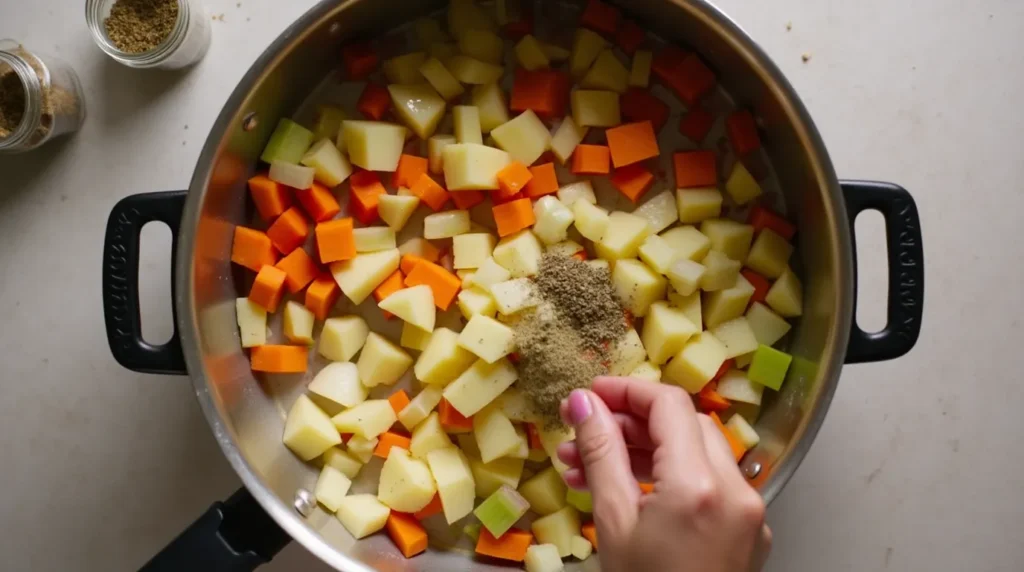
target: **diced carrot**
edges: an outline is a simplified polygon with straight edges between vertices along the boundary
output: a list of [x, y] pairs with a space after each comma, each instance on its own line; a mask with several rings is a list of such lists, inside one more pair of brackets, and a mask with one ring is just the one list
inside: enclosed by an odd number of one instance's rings
[[346, 45], [342, 50], [342, 57], [344, 62], [348, 77], [354, 80], [360, 80], [364, 79], [372, 73], [378, 64], [379, 60], [378, 56], [370, 44], [365, 43]]
[[450, 193], [443, 187], [432, 179], [427, 173], [422, 173], [410, 189], [415, 196], [419, 197], [422, 202], [436, 212], [441, 210], [450, 197]]
[[595, 523], [591, 522], [582, 525], [581, 530], [581, 535], [589, 541], [595, 550], [599, 549], [598, 548], [598, 541], [597, 536], [596, 527]]
[[279, 216], [267, 231], [267, 235], [276, 249], [283, 254], [292, 252], [304, 244], [309, 235], [309, 226], [306, 220], [298, 208], [291, 207]]
[[285, 283], [290, 293], [294, 294], [302, 290], [319, 275], [320, 269], [316, 262], [309, 255], [302, 247], [296, 249], [276, 263], [276, 267], [286, 273], [286, 279]]
[[404, 390], [399, 390], [387, 398], [396, 415], [402, 411], [411, 401], [406, 391]]
[[651, 483], [638, 483], [641, 491], [643, 495], [651, 494], [654, 489], [654, 485]]
[[419, 511], [413, 514], [417, 520], [423, 520], [432, 516], [439, 514], [443, 511], [443, 506], [439, 494], [436, 493], [428, 505]]
[[292, 198], [286, 186], [270, 179], [266, 175], [260, 174], [248, 179], [248, 185], [252, 199], [262, 219], [269, 222], [281, 214], [291, 206]]
[[754, 227], [756, 233], [764, 229], [770, 229], [780, 236], [790, 242], [798, 229], [791, 223], [781, 216], [766, 208], [761, 206], [755, 206], [751, 211], [747, 222]]
[[666, 83], [687, 106], [692, 107], [703, 97], [713, 90], [717, 81], [714, 74], [696, 54], [688, 54], [672, 72]]
[[697, 397], [699, 409], [706, 413], [714, 412], [719, 413], [728, 409], [732, 404], [717, 392], [715, 388], [716, 384], [709, 383], [699, 392]]
[[645, 89], [639, 88], [631, 88], [620, 97], [620, 110], [623, 117], [627, 120], [632, 122], [647, 121], [651, 122], [656, 132], [660, 131], [667, 122], [670, 112], [668, 104]]
[[372, 455], [386, 459], [392, 447], [399, 447], [407, 450], [411, 447], [411, 442], [410, 438], [390, 431], [387, 431], [379, 436], [378, 443]]
[[714, 151], [689, 151], [676, 153], [673, 156], [676, 185], [676, 189], [703, 187], [713, 187], [718, 184], [716, 158]]
[[248, 296], [249, 300], [270, 312], [275, 312], [284, 294], [285, 284], [287, 274], [282, 270], [270, 265], [266, 265], [258, 273]]
[[532, 423], [527, 423], [526, 428], [530, 449], [541, 450], [543, 449], [543, 445], [540, 439], [539, 432], [535, 425]]
[[715, 118], [713, 114], [699, 106], [689, 110], [680, 120], [679, 129], [680, 133], [688, 138], [692, 141], [699, 144], [703, 142], [714, 123]]
[[341, 433], [340, 435], [342, 439], [343, 444], [348, 444], [349, 440], [355, 435], [351, 433]]
[[263, 345], [252, 348], [250, 356], [251, 370], [270, 373], [302, 373], [306, 371], [308, 362], [308, 347], [304, 346], [278, 345]]
[[654, 182], [654, 176], [643, 164], [637, 163], [618, 169], [611, 175], [610, 180], [613, 185], [634, 204], [650, 189]]
[[447, 401], [443, 397], [438, 406], [439, 419], [444, 429], [449, 432], [465, 432], [473, 429], [472, 419], [464, 416]]
[[614, 167], [619, 168], [633, 164], [641, 161], [659, 156], [660, 151], [653, 126], [650, 120], [621, 125], [607, 130], [606, 135], [609, 150]]
[[572, 258], [574, 258], [581, 261], [585, 261], [588, 260], [588, 256], [586, 252], [587, 251], [582, 250], [577, 252], [572, 255]]
[[397, 169], [393, 175], [392, 182], [393, 186], [397, 188], [411, 188], [417, 181], [421, 175], [428, 172], [428, 159], [408, 154], [403, 154], [400, 158]]
[[527, 198], [523, 198], [499, 205], [494, 206], [492, 209], [493, 215], [497, 228], [498, 235], [503, 238], [533, 225], [536, 221], [531, 201]]
[[354, 238], [354, 224], [352, 218], [348, 217], [324, 222], [318, 224], [315, 229], [316, 241], [321, 263], [326, 264], [333, 262], [355, 259], [356, 253]]
[[741, 158], [758, 149], [761, 145], [757, 129], [756, 123], [752, 114], [747, 110], [740, 110], [729, 115], [726, 120], [726, 130], [729, 141], [736, 155]]
[[332, 275], [325, 271], [313, 280], [306, 292], [305, 302], [305, 306], [312, 311], [318, 320], [325, 320], [336, 303], [340, 296], [340, 289]]
[[410, 558], [426, 551], [428, 544], [428, 539], [426, 531], [413, 515], [391, 511], [386, 522], [386, 528], [388, 535], [406, 558]]
[[449, 194], [457, 209], [464, 210], [470, 209], [477, 205], [481, 204], [484, 200], [486, 196], [482, 191], [459, 191], [457, 192], [450, 192]]
[[600, 0], [589, 0], [588, 3], [581, 16], [581, 26], [589, 28], [602, 34], [609, 37], [614, 37], [618, 29], [621, 14], [617, 8]]
[[443, 311], [447, 310], [457, 295], [461, 287], [461, 281], [458, 277], [441, 266], [424, 260], [414, 265], [412, 269], [405, 278], [405, 285], [409, 287], [425, 284], [431, 288], [436, 306]]
[[295, 191], [296, 196], [306, 213], [316, 222], [322, 222], [331, 219], [340, 212], [340, 206], [337, 200], [328, 188], [318, 183], [314, 183], [309, 189], [299, 190]]
[[516, 71], [510, 98], [510, 108], [513, 112], [520, 113], [530, 109], [539, 117], [543, 119], [550, 119], [565, 116], [571, 83], [567, 74], [561, 71], [548, 69], [530, 71], [519, 67]]
[[728, 371], [735, 368], [735, 361], [732, 357], [724, 361], [712, 379], [710, 383], [717, 383]]
[[523, 196], [533, 199], [556, 193], [559, 188], [559, 184], [553, 161], [530, 167], [532, 177], [523, 190]]
[[508, 561], [521, 562], [525, 561], [526, 553], [533, 540], [533, 535], [529, 532], [516, 529], [510, 529], [499, 538], [495, 538], [486, 528], [482, 526], [475, 550], [476, 554], [497, 558]]
[[757, 302], [763, 303], [771, 286], [771, 284], [767, 278], [747, 268], [740, 270], [743, 276], [754, 288], [754, 292], [750, 300], [750, 304]]
[[350, 176], [350, 202], [349, 207], [352, 215], [364, 225], [370, 225], [379, 218], [378, 213], [379, 197], [387, 193], [376, 172], [370, 171], [359, 171]]
[[581, 144], [576, 147], [572, 157], [572, 165], [571, 170], [573, 174], [582, 175], [607, 175], [610, 171], [610, 153], [607, 146], [595, 145], [585, 145]]
[[632, 56], [644, 42], [646, 38], [646, 31], [632, 20], [626, 20], [619, 29], [615, 37], [615, 42], [627, 55]]
[[379, 121], [385, 116], [391, 105], [391, 100], [389, 91], [384, 87], [372, 81], [367, 83], [357, 103], [357, 109], [368, 119]]
[[519, 356], [518, 352], [513, 352], [507, 356], [510, 362], [514, 364], [518, 364], [520, 360], [520, 356]]
[[516, 194], [523, 190], [533, 177], [531, 170], [525, 165], [518, 161], [513, 161], [496, 174], [500, 190], [503, 196], [511, 196]]
[[[373, 291], [373, 295], [378, 304], [383, 300], [392, 294], [404, 288], [404, 275], [400, 269], [393, 273]], [[385, 318], [389, 319], [394, 316], [390, 312], [383, 311]]]
[[269, 237], [265, 233], [245, 227], [236, 226], [233, 235], [231, 261], [256, 272], [260, 271], [264, 265], [274, 265], [277, 261], [278, 256]]
[[664, 84], [668, 85], [675, 71], [689, 53], [677, 47], [669, 45], [660, 50], [654, 57], [652, 63], [652, 74]]
[[742, 442], [736, 437], [730, 429], [723, 424], [717, 413], [711, 411], [708, 415], [713, 420], [715, 424], [725, 437], [733, 453], [735, 459], [738, 461], [744, 456], [746, 449]]

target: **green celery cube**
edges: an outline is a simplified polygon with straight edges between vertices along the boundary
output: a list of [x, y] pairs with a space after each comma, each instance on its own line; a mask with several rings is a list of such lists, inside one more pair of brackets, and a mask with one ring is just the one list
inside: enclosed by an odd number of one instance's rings
[[496, 538], [500, 537], [512, 527], [530, 508], [530, 503], [516, 491], [507, 485], [502, 486], [475, 509], [474, 513], [483, 525]]
[[278, 161], [293, 164], [298, 164], [313, 142], [314, 135], [311, 131], [289, 119], [283, 117], [277, 125], [261, 156], [261, 160], [267, 163]]
[[777, 391], [781, 388], [793, 358], [790, 355], [765, 345], [760, 345], [754, 353], [747, 375], [750, 380]]
[[579, 491], [569, 487], [566, 493], [566, 502], [581, 512], [589, 513], [593, 513], [592, 494], [588, 491]]

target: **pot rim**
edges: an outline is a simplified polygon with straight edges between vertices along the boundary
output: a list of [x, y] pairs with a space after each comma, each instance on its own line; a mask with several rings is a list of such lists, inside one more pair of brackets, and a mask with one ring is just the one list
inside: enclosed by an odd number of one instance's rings
[[[304, 38], [323, 19], [344, 8], [350, 2], [341, 0], [335, 2], [324, 1], [313, 7], [282, 32], [253, 63], [231, 94], [218, 116], [205, 143], [191, 182], [181, 221], [176, 259], [174, 299], [183, 353], [200, 406], [225, 456], [244, 484], [264, 509], [289, 535], [326, 563], [340, 570], [373, 572], [371, 568], [336, 549], [315, 532], [295, 510], [272, 491], [244, 457], [232, 432], [224, 421], [224, 415], [211, 394], [197, 337], [196, 306], [191, 285], [194, 278], [192, 259], [201, 206], [205, 199], [214, 161], [221, 150], [225, 134], [240, 112], [241, 106], [266, 69], [277, 60], [289, 45]], [[831, 342], [823, 354], [820, 375], [824, 382], [806, 420], [794, 435], [788, 448], [780, 456], [782, 462], [774, 467], [771, 477], [759, 490], [767, 503], [775, 499], [803, 461], [821, 427], [837, 386], [845, 355], [853, 317], [854, 297], [853, 245], [845, 205], [837, 176], [822, 138], [801, 99], [776, 64], [742, 27], [706, 0], [668, 0], [707, 26], [721, 29], [732, 48], [759, 71], [793, 121], [793, 127], [805, 149], [820, 187], [827, 190], [824, 202], [825, 214], [835, 238], [830, 247], [836, 264], [835, 281], [837, 292], [835, 315], [829, 335]]]

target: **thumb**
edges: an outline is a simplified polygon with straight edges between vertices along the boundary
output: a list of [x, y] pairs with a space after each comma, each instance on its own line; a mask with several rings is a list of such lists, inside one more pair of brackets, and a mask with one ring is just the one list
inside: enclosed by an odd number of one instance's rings
[[595, 518], [598, 526], [598, 535], [613, 542], [625, 540], [636, 525], [640, 492], [632, 471], [627, 448], [620, 427], [605, 403], [594, 393], [584, 390], [573, 390], [568, 399], [568, 417], [576, 432], [576, 442], [586, 475], [586, 479], [592, 494]]

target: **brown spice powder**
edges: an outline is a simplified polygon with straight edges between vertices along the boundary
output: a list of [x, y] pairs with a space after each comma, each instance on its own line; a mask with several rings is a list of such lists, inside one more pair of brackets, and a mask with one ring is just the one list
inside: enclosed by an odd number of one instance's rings
[[8, 72], [0, 76], [0, 137], [7, 137], [18, 128], [23, 119], [26, 106], [26, 94], [20, 78], [14, 72]]
[[156, 47], [170, 35], [177, 21], [179, 10], [177, 0], [117, 0], [112, 7], [110, 14], [103, 22], [107, 35], [113, 44], [121, 51], [134, 54], [148, 51]]
[[610, 274], [607, 269], [595, 268], [575, 258], [558, 255], [545, 255], [541, 261], [537, 284], [542, 297], [553, 304], [557, 314], [579, 333], [585, 348], [594, 351], [600, 351], [624, 335], [626, 327], [624, 309], [611, 284]]

